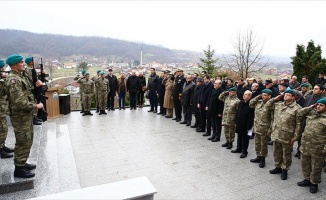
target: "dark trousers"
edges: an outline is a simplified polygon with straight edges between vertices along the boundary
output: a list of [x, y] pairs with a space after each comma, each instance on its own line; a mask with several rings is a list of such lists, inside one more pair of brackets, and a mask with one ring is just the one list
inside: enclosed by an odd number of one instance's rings
[[200, 112], [195, 112], [194, 114], [195, 120], [195, 124], [193, 125], [198, 126], [199, 126], [200, 122]]
[[180, 97], [173, 96], [174, 105], [175, 109], [175, 114], [176, 118], [180, 119], [181, 121], [182, 117], [182, 107], [181, 102], [179, 98]]
[[222, 117], [215, 116], [211, 118], [211, 123], [213, 132], [213, 136], [216, 138], [220, 139], [221, 135], [222, 125]]
[[112, 96], [109, 92], [107, 99], [107, 108], [110, 109], [114, 109], [114, 96]]
[[184, 121], [188, 123], [191, 123], [192, 117], [192, 106], [188, 105], [183, 105], [182, 108], [183, 106]]
[[130, 104], [130, 108], [136, 108], [136, 98], [137, 92], [129, 92]]
[[247, 154], [248, 154], [248, 150], [247, 152], [248, 149], [250, 137], [247, 133], [238, 133], [237, 142], [237, 149], [242, 151], [242, 153]]
[[298, 144], [297, 151], [298, 153], [302, 153], [300, 152], [301, 142], [301, 136], [298, 140]]
[[119, 95], [119, 108], [125, 108], [125, 100], [126, 92], [124, 91], [122, 92], [120, 92]]
[[144, 92], [143, 91], [139, 91], [137, 94], [137, 103], [142, 105], [144, 102]]
[[151, 110], [153, 110], [157, 111], [157, 95], [155, 90], [150, 90], [149, 93], [150, 104]]
[[207, 122], [206, 124], [207, 120], [207, 115], [206, 117], [207, 111], [201, 108], [200, 111], [200, 121], [199, 128], [205, 130], [206, 128]]
[[165, 114], [166, 114], [166, 110], [163, 106], [164, 102], [164, 95], [160, 95], [158, 98], [158, 103], [160, 107], [160, 113]]

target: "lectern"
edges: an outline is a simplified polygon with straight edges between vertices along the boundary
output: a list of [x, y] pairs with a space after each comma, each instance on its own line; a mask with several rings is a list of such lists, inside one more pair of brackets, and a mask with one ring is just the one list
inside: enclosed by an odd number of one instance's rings
[[49, 120], [50, 119], [56, 118], [60, 116], [61, 116], [59, 108], [59, 90], [63, 88], [61, 87], [49, 87], [46, 92], [46, 95], [48, 98], [46, 102], [46, 106]]

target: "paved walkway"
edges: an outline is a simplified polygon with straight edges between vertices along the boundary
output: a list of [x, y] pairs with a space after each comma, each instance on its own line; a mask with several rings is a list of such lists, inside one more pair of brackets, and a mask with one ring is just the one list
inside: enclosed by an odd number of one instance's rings
[[111, 111], [106, 115], [97, 115], [93, 110], [94, 116], [83, 116], [77, 111], [55, 120], [59, 123], [68, 125], [81, 187], [85, 187], [132, 178], [143, 176], [147, 176], [158, 191], [154, 199], [292, 199], [326, 199], [326, 174], [321, 175], [323, 181], [319, 186], [319, 192], [313, 195], [309, 193], [309, 188], [300, 188], [295, 184], [303, 179], [299, 160], [294, 157], [287, 181], [280, 180], [280, 175], [270, 175], [268, 171], [274, 167], [272, 158], [272, 146], [269, 146], [269, 155], [266, 159], [266, 168], [260, 169], [257, 164], [249, 163], [250, 159], [255, 157], [253, 140], [250, 141], [248, 158], [239, 159], [240, 154], [234, 154], [220, 145], [226, 141], [223, 135], [220, 142], [214, 143], [209, 141], [195, 130], [153, 113], [148, 113], [149, 107], [136, 110], [121, 110]]

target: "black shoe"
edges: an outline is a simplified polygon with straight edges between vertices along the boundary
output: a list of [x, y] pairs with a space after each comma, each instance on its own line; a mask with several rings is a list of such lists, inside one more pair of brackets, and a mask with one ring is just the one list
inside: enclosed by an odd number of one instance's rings
[[190, 128], [197, 128], [199, 126], [197, 125], [192, 125], [194, 126], [190, 126]]
[[269, 141], [268, 144], [269, 145], [273, 145], [274, 142], [273, 141]]
[[24, 168], [28, 170], [32, 170], [36, 169], [36, 165], [35, 164], [31, 164], [25, 163]]
[[9, 158], [13, 157], [13, 154], [5, 152], [5, 151], [1, 149], [0, 152], [1, 150], [0, 157], [4, 159], [5, 158]]
[[305, 179], [302, 181], [297, 183], [298, 186], [302, 187], [311, 186], [311, 184], [310, 180]]
[[281, 177], [282, 180], [287, 180], [287, 170], [283, 169], [282, 168]]
[[108, 115], [107, 114], [105, 111], [106, 110], [102, 110], [102, 114]]
[[40, 122], [43, 122], [43, 120], [36, 117], [35, 118], [36, 120]]
[[83, 116], [84, 116], [88, 115], [87, 111], [84, 111], [82, 115]]
[[318, 190], [318, 184], [312, 184], [311, 183], [309, 192], [312, 193], [316, 193]]
[[186, 126], [190, 126], [192, 124], [189, 122], [187, 122]]
[[250, 159], [250, 162], [255, 163], [260, 163], [261, 157], [262, 156], [257, 156], [256, 158], [252, 159]]
[[229, 142], [228, 146], [225, 148], [229, 149], [232, 149], [233, 145], [233, 142]]
[[14, 151], [14, 149], [4, 146], [2, 149], [4, 152], [9, 153], [13, 153]]
[[300, 153], [298, 151], [294, 156], [294, 157], [298, 157]]
[[180, 122], [181, 120], [182, 119], [177, 119], [176, 122]]
[[113, 108], [110, 109], [113, 111], [115, 111], [115, 109]]
[[132, 109], [137, 110], [137, 108], [135, 107]]
[[212, 136], [208, 138], [208, 140], [212, 140], [216, 137]]
[[197, 129], [196, 132], [205, 132], [205, 129]]
[[172, 116], [164, 116], [167, 118], [172, 118]]
[[181, 124], [187, 124], [187, 122], [186, 121], [182, 121], [182, 122], [179, 123]]
[[121, 108], [118, 109], [121, 110]]
[[80, 113], [84, 113], [83, 109], [81, 112], [80, 110]]
[[202, 136], [206, 137], [211, 135], [211, 133], [205, 132]]
[[223, 147], [227, 147], [229, 145], [229, 141], [225, 141], [227, 142], [221, 145]]
[[[177, 120], [177, 118], [172, 118], [172, 120]], [[150, 112], [150, 111], [149, 110], [149, 112]]]
[[88, 115], [92, 115], [90, 116], [94, 115], [89, 111], [88, 110]]
[[21, 178], [31, 178], [35, 176], [35, 173], [29, 172], [31, 171], [25, 170], [27, 169], [23, 167], [25, 166], [21, 167], [15, 166], [14, 175], [14, 177]]
[[260, 168], [264, 168], [265, 166], [265, 157], [261, 157], [259, 165]]
[[99, 113], [99, 110], [96, 110], [96, 113]]
[[220, 140], [221, 139], [216, 137], [210, 142], [219, 142]]
[[41, 121], [40, 123], [36, 118], [33, 118], [33, 125], [42, 125]]
[[282, 173], [282, 168], [277, 168], [276, 166], [276, 168], [269, 171], [271, 175], [272, 174], [278, 174]]
[[243, 153], [240, 155], [240, 158], [246, 158], [247, 156], [247, 154]]
[[241, 149], [235, 149], [230, 151], [232, 152], [230, 153], [241, 153], [242, 152]]

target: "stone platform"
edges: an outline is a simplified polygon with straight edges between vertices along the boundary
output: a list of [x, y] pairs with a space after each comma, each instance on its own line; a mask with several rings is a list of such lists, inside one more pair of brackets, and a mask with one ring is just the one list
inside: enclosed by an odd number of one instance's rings
[[[145, 176], [149, 179], [158, 192], [153, 199], [289, 199], [325, 199], [326, 193], [326, 175], [323, 171], [322, 178], [323, 182], [319, 186], [319, 192], [311, 195], [308, 188], [300, 188], [295, 184], [303, 179], [299, 159], [293, 157], [292, 166], [288, 174], [288, 180], [284, 181], [280, 179], [280, 175], [269, 175], [269, 170], [274, 168], [272, 152], [272, 146], [269, 146], [269, 155], [266, 159], [266, 167], [262, 169], [256, 164], [250, 163], [250, 159], [255, 157], [254, 146], [254, 141], [250, 140], [248, 158], [239, 159], [240, 154], [234, 154], [220, 145], [226, 141], [223, 134], [220, 142], [214, 143], [209, 141], [195, 130], [153, 113], [147, 107], [136, 110], [123, 110], [109, 111], [107, 115], [98, 115], [93, 111], [94, 116], [83, 116], [78, 112], [74, 112], [54, 120], [49, 120], [44, 126], [43, 134], [48, 136], [41, 140], [41, 145], [49, 144], [44, 152], [43, 165], [45, 172], [36, 171], [37, 175], [35, 179], [35, 189], [2, 195], [0, 195], [0, 199], [23, 199], [35, 197], [76, 189], [78, 185], [82, 188], [92, 186]], [[53, 153], [59, 150], [65, 152], [64, 147], [71, 148], [71, 155], [67, 157], [59, 153]], [[56, 145], [49, 145], [50, 135], [56, 129]], [[76, 175], [70, 178], [74, 171]], [[65, 174], [61, 170], [66, 170]]]

